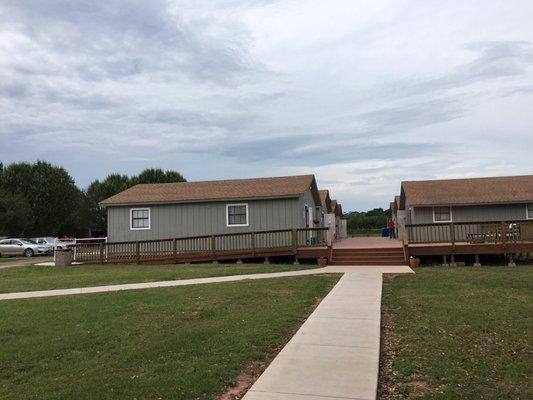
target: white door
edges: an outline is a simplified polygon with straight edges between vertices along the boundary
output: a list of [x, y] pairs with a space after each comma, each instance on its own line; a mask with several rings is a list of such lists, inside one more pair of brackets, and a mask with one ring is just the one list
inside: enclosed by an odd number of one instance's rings
[[[307, 207], [308, 209], [308, 221], [306, 222], [307, 226], [313, 228], [314, 226], [313, 207]], [[308, 238], [310, 244], [313, 244], [315, 236], [316, 236], [314, 231], [309, 231]]]

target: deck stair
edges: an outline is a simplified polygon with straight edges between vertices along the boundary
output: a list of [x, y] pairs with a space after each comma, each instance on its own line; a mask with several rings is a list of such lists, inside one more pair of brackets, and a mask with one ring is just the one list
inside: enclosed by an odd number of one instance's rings
[[332, 253], [331, 265], [407, 265], [402, 247], [392, 247], [390, 248], [333, 248]]

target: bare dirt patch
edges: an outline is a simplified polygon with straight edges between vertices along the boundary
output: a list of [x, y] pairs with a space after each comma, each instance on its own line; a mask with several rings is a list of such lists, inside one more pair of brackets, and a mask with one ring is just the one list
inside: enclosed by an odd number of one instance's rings
[[380, 367], [377, 398], [379, 400], [389, 400], [400, 395], [400, 382], [398, 377], [394, 370], [393, 365], [396, 350], [398, 350], [399, 342], [394, 332], [394, 323], [393, 316], [387, 306], [382, 305], [381, 320], [381, 337], [380, 360]]

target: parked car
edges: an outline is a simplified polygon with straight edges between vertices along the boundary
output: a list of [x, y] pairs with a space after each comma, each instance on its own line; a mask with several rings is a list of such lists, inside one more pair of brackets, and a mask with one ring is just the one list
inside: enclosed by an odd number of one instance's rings
[[60, 250], [68, 248], [72, 245], [76, 243], [75, 242], [71, 240], [60, 240], [59, 238], [55, 237], [37, 237], [35, 238], [31, 238], [30, 240], [38, 244], [46, 246], [52, 246], [53, 249], [58, 249]]
[[48, 245], [38, 244], [29, 240], [21, 239], [5, 239], [0, 241], [0, 256], [21, 256], [32, 257], [36, 255], [47, 255], [53, 253], [53, 247]]

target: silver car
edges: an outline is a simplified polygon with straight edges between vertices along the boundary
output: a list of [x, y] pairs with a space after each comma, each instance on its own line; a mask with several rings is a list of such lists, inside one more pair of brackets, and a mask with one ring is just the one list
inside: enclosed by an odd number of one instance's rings
[[38, 244], [34, 242], [28, 240], [20, 239], [5, 239], [0, 241], [0, 256], [21, 256], [32, 257], [36, 255], [45, 255], [53, 253], [53, 247], [46, 245]]

